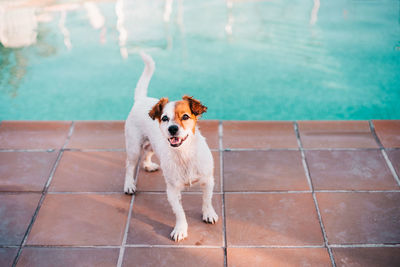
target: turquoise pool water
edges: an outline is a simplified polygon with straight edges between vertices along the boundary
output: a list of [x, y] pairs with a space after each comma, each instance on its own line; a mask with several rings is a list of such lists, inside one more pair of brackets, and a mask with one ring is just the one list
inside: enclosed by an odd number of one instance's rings
[[371, 119], [400, 119], [400, 2], [396, 0], [302, 0], [240, 1], [209, 0], [171, 1], [158, 0], [136, 1], [125, 0], [92, 2], [44, 0], [28, 5], [22, 0], [8, 1], [0, 0], [0, 75], [0, 120], [125, 120], [133, 102], [133, 90], [143, 67], [137, 52], [142, 49], [152, 55], [156, 62], [156, 71], [149, 89], [149, 96], [178, 99], [184, 94], [194, 95], [210, 108], [204, 118], [234, 120]]

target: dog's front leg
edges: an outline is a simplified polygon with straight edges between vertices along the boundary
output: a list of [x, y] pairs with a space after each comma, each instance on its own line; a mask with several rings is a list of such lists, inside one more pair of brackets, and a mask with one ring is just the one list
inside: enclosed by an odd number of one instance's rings
[[209, 177], [206, 181], [202, 186], [203, 186], [203, 205], [202, 203], [203, 220], [204, 222], [213, 224], [217, 222], [218, 220], [218, 216], [215, 211], [212, 205], [212, 197], [214, 185], [214, 177]]
[[170, 235], [173, 240], [177, 242], [182, 240], [187, 237], [187, 233], [188, 225], [187, 223], [185, 214], [182, 206], [181, 199], [181, 193], [180, 189], [174, 187], [169, 185], [167, 185], [167, 194], [168, 200], [172, 208], [174, 213], [176, 216], [176, 223], [174, 228]]

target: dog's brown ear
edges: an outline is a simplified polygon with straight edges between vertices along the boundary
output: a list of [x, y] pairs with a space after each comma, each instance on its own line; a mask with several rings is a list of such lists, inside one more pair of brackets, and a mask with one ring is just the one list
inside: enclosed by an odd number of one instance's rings
[[195, 99], [192, 97], [185, 95], [184, 95], [182, 99], [188, 101], [190, 108], [192, 112], [195, 116], [198, 116], [206, 112], [207, 111], [207, 107], [203, 105], [202, 105], [200, 101]]
[[154, 121], [157, 118], [160, 122], [161, 118], [159, 117], [161, 117], [164, 106], [169, 102], [168, 98], [161, 98], [158, 102], [158, 103], [153, 106], [153, 108], [149, 111], [149, 115]]

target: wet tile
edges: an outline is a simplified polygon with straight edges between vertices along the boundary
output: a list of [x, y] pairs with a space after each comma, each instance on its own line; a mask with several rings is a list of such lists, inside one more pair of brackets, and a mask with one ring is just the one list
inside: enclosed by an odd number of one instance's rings
[[[157, 191], [166, 192], [166, 187], [163, 175], [161, 169], [155, 172], [149, 172], [145, 171], [141, 166], [140, 168], [137, 183], [137, 187], [138, 191]], [[221, 190], [220, 167], [219, 152], [213, 150], [212, 154], [214, 159], [214, 182], [215, 180], [214, 192], [218, 192]], [[201, 191], [202, 189], [198, 183], [191, 186], [185, 189], [188, 191]], [[153, 156], [153, 160], [159, 165], [159, 161], [156, 156]]]
[[317, 198], [323, 222], [327, 233], [327, 237], [330, 244], [349, 244], [372, 243], [376, 244], [389, 243], [400, 243], [400, 230], [398, 222], [400, 221], [400, 207], [398, 204], [400, 201], [400, 193], [390, 193], [372, 192], [370, 193], [317, 193]]
[[212, 149], [218, 149], [219, 147], [219, 121], [215, 120], [200, 120], [198, 124], [202, 135], [206, 138], [207, 143], [211, 150]]
[[261, 149], [274, 148], [298, 148], [298, 146], [293, 124], [292, 122], [283, 122], [261, 121], [223, 121], [223, 148], [257, 148]]
[[153, 266], [165, 267], [172, 266], [199, 266], [209, 267], [212, 266], [224, 266], [224, 253], [222, 248], [159, 248], [155, 247], [151, 248], [131, 248], [127, 247], [125, 251], [123, 266], [144, 266], [142, 267]]
[[375, 130], [375, 131], [383, 146], [389, 148], [400, 148], [400, 120], [374, 120], [373, 122]]
[[112, 266], [117, 266], [119, 254], [119, 248], [47, 248], [43, 248], [25, 247], [23, 250], [17, 265], [19, 267], [25, 266], [34, 267], [51, 267], [57, 265], [58, 267], [81, 266], [99, 266], [103, 267]]
[[20, 193], [18, 194], [0, 194], [0, 219], [0, 245], [20, 245], [27, 229], [30, 223], [36, 209], [41, 196], [41, 194], [37, 193]]
[[392, 164], [395, 169], [398, 176], [400, 177], [400, 150], [394, 150], [390, 151], [387, 151], [387, 154]]
[[304, 148], [379, 148], [370, 130], [368, 121], [301, 121], [298, 122], [301, 141]]
[[0, 248], [0, 266], [12, 266], [14, 259], [17, 254], [18, 250], [18, 248]]
[[130, 201], [130, 197], [124, 195], [110, 194], [112, 195], [89, 194], [48, 194], [45, 198], [27, 241], [27, 245], [120, 245], [123, 237]]
[[306, 151], [306, 157], [314, 189], [319, 190], [391, 190], [400, 189], [390, 171], [380, 150], [364, 150], [362, 151]]
[[67, 138], [71, 126], [71, 122], [51, 121], [2, 121], [0, 125], [0, 149], [57, 149], [62, 148]]
[[125, 149], [124, 125], [124, 121], [79, 121], [74, 123], [74, 129], [70, 140], [67, 146], [68, 148], [83, 149]]
[[221, 195], [213, 194], [213, 205], [219, 217], [219, 221], [213, 225], [202, 222], [202, 194], [183, 194], [182, 201], [188, 223], [188, 238], [180, 242], [176, 243], [170, 239], [170, 234], [175, 224], [175, 216], [168, 202], [166, 194], [150, 194], [138, 193], [135, 198], [132, 215], [130, 223], [127, 244], [167, 245], [194, 245], [198, 246], [205, 245], [222, 246], [223, 238], [222, 226], [223, 224], [221, 216], [222, 212], [222, 204]]
[[276, 266], [331, 266], [331, 262], [327, 250], [324, 248], [227, 248], [227, 258], [228, 266], [243, 267], [251, 266], [253, 267]]
[[54, 164], [58, 155], [58, 151], [51, 152], [0, 152], [0, 191], [42, 191], [48, 179]]
[[323, 245], [323, 238], [314, 203], [311, 194], [303, 193], [290, 194], [282, 193], [280, 194], [230, 194], [226, 195], [225, 208], [226, 206], [226, 223], [227, 239], [228, 245], [300, 245]]
[[261, 191], [284, 190], [310, 190], [302, 163], [301, 155], [300, 151], [228, 151], [223, 153], [224, 159], [224, 189], [227, 191]]
[[340, 267], [344, 266], [349, 267], [370, 267], [379, 266], [392, 267], [396, 267], [400, 266], [400, 247], [373, 247], [371, 248], [334, 248], [332, 249], [335, 260], [336, 266]]
[[123, 192], [124, 179], [125, 175], [125, 162], [126, 156], [125, 152], [103, 152], [89, 152], [65, 151], [63, 154], [55, 173], [49, 190], [63, 192], [63, 191], [72, 192]]

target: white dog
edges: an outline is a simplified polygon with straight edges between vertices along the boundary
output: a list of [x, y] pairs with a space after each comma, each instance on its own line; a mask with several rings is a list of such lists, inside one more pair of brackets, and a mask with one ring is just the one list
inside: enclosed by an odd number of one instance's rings
[[201, 114], [208, 109], [197, 100], [185, 95], [182, 100], [169, 102], [168, 98], [155, 99], [147, 97], [147, 88], [155, 68], [153, 58], [141, 52], [145, 66], [144, 70], [137, 84], [135, 91], [135, 102], [125, 124], [125, 132], [127, 159], [126, 166], [126, 173], [124, 189], [125, 193], [130, 194], [135, 193], [136, 188], [134, 179], [135, 167], [143, 146], [144, 152], [143, 168], [147, 171], [156, 171], [159, 166], [151, 161], [154, 151], [160, 160], [161, 166], [166, 183], [168, 200], [176, 217], [176, 224], [171, 234], [171, 238], [175, 241], [180, 241], [187, 237], [188, 226], [181, 202], [181, 192], [184, 188], [198, 182], [203, 187], [203, 202], [202, 206], [203, 220], [208, 223], [216, 224], [218, 217], [212, 205], [212, 194], [214, 185], [213, 168], [214, 168], [212, 155], [205, 139], [201, 134], [197, 126], [197, 122]]

